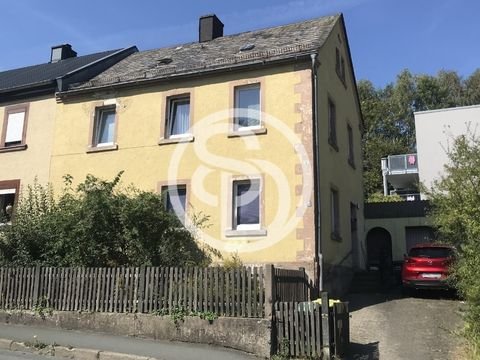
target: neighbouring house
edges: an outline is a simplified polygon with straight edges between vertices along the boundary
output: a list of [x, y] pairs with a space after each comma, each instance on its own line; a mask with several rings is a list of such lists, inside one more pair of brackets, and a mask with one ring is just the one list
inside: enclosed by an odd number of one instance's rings
[[[419, 181], [427, 188], [431, 188], [434, 184], [434, 180], [439, 180], [444, 172], [444, 165], [448, 163], [448, 152], [452, 145], [455, 138], [461, 135], [466, 135], [470, 133], [480, 136], [480, 105], [468, 106], [418, 112], [415, 113], [415, 126], [419, 167]], [[426, 198], [425, 194], [421, 194], [422, 198]]]
[[447, 153], [456, 137], [470, 133], [478, 135], [480, 123], [480, 105], [415, 112], [415, 121], [417, 153], [411, 154], [390, 155], [382, 160], [382, 170], [384, 182], [384, 195], [398, 194], [407, 201], [401, 202], [365, 204], [365, 248], [367, 264], [367, 268], [377, 268], [381, 257], [385, 256], [395, 263], [401, 262], [404, 254], [415, 244], [435, 241], [435, 233], [428, 218], [428, 198], [422, 191], [422, 185], [428, 189], [434, 186], [434, 181], [439, 179], [443, 174], [444, 166], [449, 161]]
[[336, 294], [346, 290], [354, 267], [364, 263], [359, 244], [364, 229], [361, 142], [362, 120], [353, 68], [343, 15], [335, 15], [277, 27], [224, 36], [222, 22], [214, 15], [200, 17], [198, 41], [170, 47], [133, 53], [92, 78], [63, 84], [58, 90], [53, 135], [44, 133], [42, 138], [52, 144], [47, 176], [55, 188], [61, 188], [64, 174], [70, 174], [78, 183], [88, 174], [110, 179], [124, 169], [123, 184], [164, 193], [167, 208], [174, 212], [187, 227], [193, 226], [199, 214], [209, 215], [208, 226], [197, 230], [201, 240], [227, 256], [237, 253], [245, 264], [273, 263], [281, 267], [304, 267], [316, 284]]
[[135, 51], [135, 47], [118, 50], [108, 51], [82, 56], [78, 56], [69, 44], [51, 47], [51, 58], [48, 63], [0, 72], [0, 217], [1, 221], [9, 221], [12, 215], [13, 207], [17, 200], [21, 186], [33, 183], [36, 177], [41, 184], [47, 183], [50, 178], [50, 162], [57, 106], [55, 92], [67, 89], [69, 85], [89, 79]]

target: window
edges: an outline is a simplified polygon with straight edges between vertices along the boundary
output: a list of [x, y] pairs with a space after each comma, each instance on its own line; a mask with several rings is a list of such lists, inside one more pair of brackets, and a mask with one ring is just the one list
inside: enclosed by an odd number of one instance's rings
[[345, 62], [344, 58], [341, 54], [339, 49], [337, 47], [336, 49], [336, 72], [339, 78], [344, 84], [345, 85], [346, 78], [345, 67]]
[[26, 128], [27, 119], [28, 107], [27, 105], [22, 105], [20, 106], [15, 106], [8, 108], [6, 108], [1, 141], [1, 147], [4, 148], [18, 149], [20, 147], [26, 148], [25, 144]]
[[331, 235], [332, 239], [336, 240], [340, 240], [340, 226], [339, 201], [339, 194], [337, 190], [335, 189], [331, 189]]
[[329, 124], [328, 139], [329, 143], [338, 151], [337, 141], [336, 128], [336, 107], [334, 103], [331, 99], [328, 99], [328, 126]]
[[234, 94], [235, 119], [234, 120], [234, 130], [242, 130], [257, 129], [261, 127], [260, 114], [260, 84], [256, 84], [252, 85], [240, 86], [235, 87]]
[[188, 134], [190, 126], [190, 96], [183, 96], [181, 97], [173, 97], [168, 99], [167, 116], [166, 127], [165, 132], [166, 138], [172, 138], [181, 137]]
[[252, 179], [248, 180], [234, 181], [233, 186], [233, 228], [236, 230], [256, 230], [260, 229], [260, 179]]
[[115, 145], [115, 139], [116, 117], [115, 105], [111, 106], [105, 106], [97, 108], [95, 112], [94, 127], [92, 143], [92, 147], [110, 147]]
[[166, 210], [170, 212], [175, 214], [182, 223], [185, 224], [186, 202], [186, 195], [187, 193], [185, 185], [176, 185], [172, 186], [166, 186], [162, 187], [162, 193], [164, 196], [165, 202], [165, 206]]
[[353, 131], [352, 127], [348, 124], [347, 126], [348, 138], [348, 163], [353, 167], [355, 167], [354, 156], [354, 152], [353, 135]]
[[14, 207], [17, 199], [20, 180], [14, 180], [12, 181], [0, 181], [0, 225], [2, 224], [9, 223], [12, 219]]

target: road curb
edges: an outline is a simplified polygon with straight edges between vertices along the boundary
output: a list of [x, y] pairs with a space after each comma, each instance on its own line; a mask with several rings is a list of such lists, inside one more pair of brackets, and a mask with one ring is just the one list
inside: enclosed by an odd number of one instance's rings
[[0, 349], [4, 350], [26, 352], [41, 355], [49, 355], [61, 359], [88, 360], [161, 360], [156, 358], [144, 356], [107, 351], [92, 349], [68, 347], [54, 344], [50, 345], [36, 341], [30, 342], [21, 342], [0, 338]]

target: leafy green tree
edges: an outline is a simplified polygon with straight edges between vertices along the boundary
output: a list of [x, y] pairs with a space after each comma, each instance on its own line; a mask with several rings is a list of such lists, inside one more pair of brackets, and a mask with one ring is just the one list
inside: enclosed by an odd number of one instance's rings
[[468, 302], [466, 335], [476, 349], [476, 353], [480, 355], [480, 220], [480, 139], [473, 134], [469, 133], [454, 140], [453, 146], [449, 152], [449, 162], [444, 169], [444, 176], [427, 192], [432, 204], [431, 216], [438, 229], [440, 240], [455, 245], [458, 251], [458, 259], [453, 269], [456, 282], [458, 289]]
[[364, 121], [363, 145], [365, 197], [368, 198], [371, 194], [382, 191], [381, 158], [391, 155], [415, 152], [416, 147], [414, 121], [414, 112], [466, 105], [480, 104], [480, 69], [464, 80], [454, 71], [440, 71], [436, 76], [424, 75], [414, 75], [408, 70], [403, 70], [397, 77], [396, 81], [381, 88], [375, 88], [371, 82], [364, 80], [358, 82], [358, 90]]
[[195, 225], [205, 222], [206, 217], [196, 216], [197, 222], [190, 228], [184, 227], [175, 215], [165, 210], [164, 202], [161, 195], [136, 189], [132, 187], [123, 190], [119, 189], [121, 172], [111, 181], [104, 181], [90, 175], [73, 190], [71, 176], [64, 177], [66, 186], [62, 194], [56, 199], [50, 187], [43, 187], [37, 183], [24, 189], [16, 209], [12, 225], [0, 227], [0, 260], [3, 264], [16, 265], [26, 265], [39, 264], [47, 266], [133, 266], [146, 265], [179, 266], [192, 264], [207, 265], [211, 260], [211, 256], [218, 255], [211, 249], [200, 246], [195, 237]]

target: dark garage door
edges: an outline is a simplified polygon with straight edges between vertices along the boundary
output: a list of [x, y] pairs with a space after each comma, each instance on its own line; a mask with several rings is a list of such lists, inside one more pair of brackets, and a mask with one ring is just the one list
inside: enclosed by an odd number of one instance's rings
[[427, 226], [420, 226], [416, 227], [406, 227], [406, 247], [407, 253], [410, 249], [410, 248], [417, 244], [427, 243], [432, 242], [435, 238], [433, 229]]

